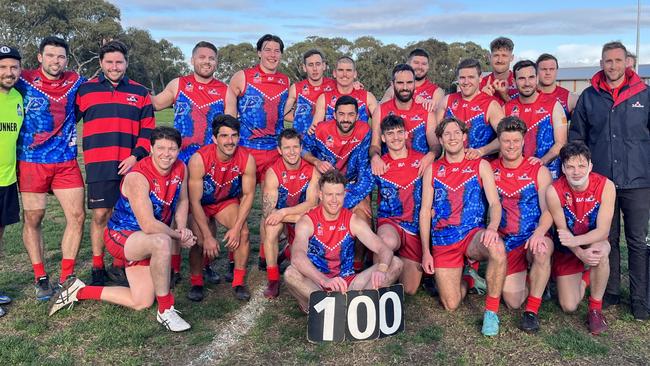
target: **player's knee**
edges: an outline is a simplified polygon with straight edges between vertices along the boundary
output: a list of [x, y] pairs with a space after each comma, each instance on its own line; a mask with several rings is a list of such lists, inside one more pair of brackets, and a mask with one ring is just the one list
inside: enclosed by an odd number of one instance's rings
[[502, 263], [506, 263], [507, 256], [504, 243], [500, 238], [495, 245], [490, 246], [489, 251], [490, 259], [497, 262]]
[[171, 255], [172, 240], [170, 236], [165, 234], [154, 234], [151, 240], [153, 247], [157, 254], [162, 255]]
[[94, 223], [101, 226], [105, 226], [110, 216], [110, 210], [101, 208], [99, 209], [93, 209], [92, 219], [93, 223]]
[[533, 265], [535, 266], [539, 266], [546, 267], [551, 265], [551, 253], [547, 252], [543, 253], [537, 253], [533, 255]]
[[147, 299], [136, 299], [136, 300], [133, 305], [133, 309], [139, 311], [148, 309], [152, 306], [154, 302], [154, 297]]
[[567, 299], [566, 297], [564, 298], [559, 298], [558, 301], [561, 308], [563, 312], [568, 313], [572, 313], [576, 311], [580, 302], [575, 299], [571, 298], [572, 299]]
[[403, 284], [404, 292], [408, 295], [415, 295], [418, 289], [419, 285], [420, 284], [414, 281], [409, 281], [403, 280], [402, 283]]
[[73, 225], [78, 227], [82, 226], [85, 220], [86, 214], [85, 216], [85, 212], [82, 207], [81, 209], [77, 209], [73, 210], [70, 214], [70, 216], [68, 219], [68, 225]]
[[404, 265], [402, 260], [398, 257], [394, 256], [389, 267], [392, 273], [393, 272], [398, 273], [398, 274], [402, 272], [403, 268]]
[[446, 310], [451, 312], [456, 310], [460, 307], [461, 299], [459, 295], [457, 296], [442, 298], [441, 299], [442, 304], [445, 309]]
[[302, 280], [301, 279], [302, 275], [296, 270], [294, 266], [290, 265], [286, 269], [284, 273], [284, 277], [285, 281], [289, 284], [293, 284], [298, 282]]
[[243, 244], [243, 242], [247, 242], [249, 241], [250, 233], [249, 229], [247, 225], [244, 225], [241, 230], [240, 235], [240, 240]]
[[514, 292], [516, 293], [503, 291], [502, 296], [503, 299], [506, 305], [509, 309], [520, 309], [524, 301], [524, 296], [523, 292]]
[[40, 226], [41, 223], [45, 213], [45, 210], [37, 209], [39, 210], [23, 210], [23, 216], [24, 218], [25, 226], [34, 227]]

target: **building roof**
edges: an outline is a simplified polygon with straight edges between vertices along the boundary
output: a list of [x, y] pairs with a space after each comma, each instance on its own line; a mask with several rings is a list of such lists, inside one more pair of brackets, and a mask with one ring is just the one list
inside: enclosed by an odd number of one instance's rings
[[[600, 70], [600, 66], [587, 66], [585, 67], [574, 67], [560, 68], [558, 71], [557, 80], [561, 81], [572, 80], [590, 80], [594, 74]], [[643, 64], [639, 66], [639, 74], [641, 78], [650, 78], [650, 64]]]

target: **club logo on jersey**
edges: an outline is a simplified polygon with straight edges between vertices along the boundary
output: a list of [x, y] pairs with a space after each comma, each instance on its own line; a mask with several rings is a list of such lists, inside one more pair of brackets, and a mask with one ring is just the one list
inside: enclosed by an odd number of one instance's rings
[[160, 184], [159, 184], [157, 179], [153, 179], [154, 191], [157, 195], [158, 194], [162, 191], [161, 190]]
[[395, 191], [394, 188], [390, 187], [386, 187], [381, 189], [381, 196], [387, 200], [388, 200], [392, 199], [395, 195]]
[[331, 100], [330, 101], [330, 105], [333, 106], [334, 106], [337, 100], [337, 97], [336, 96], [332, 96]]
[[307, 176], [303, 173], [301, 173], [299, 177], [300, 180], [306, 180], [307, 178]]
[[256, 74], [255, 72], [253, 79], [253, 83], [261, 83], [261, 77], [259, 72], [257, 72]]
[[411, 167], [415, 168], [419, 167], [421, 162], [420, 161], [418, 158], [416, 161], [415, 159], [415, 161], [411, 163]]
[[481, 108], [479, 107], [481, 106], [473, 106], [471, 109], [471, 111], [476, 112], [482, 112]]
[[185, 85], [185, 90], [189, 92], [192, 92], [193, 90], [193, 84], [191, 82], [187, 82], [186, 87]]
[[69, 80], [65, 80], [62, 84], [62, 85], [60, 86], [65, 87], [71, 83]]
[[644, 105], [641, 104], [640, 101], [636, 101], [635, 103], [630, 106], [633, 108], [644, 108]]
[[572, 206], [573, 204], [573, 202], [571, 194], [569, 192], [565, 192], [565, 199], [567, 206]]
[[231, 169], [232, 172], [236, 173], [240, 173], [240, 169], [238, 165], [234, 165]]
[[339, 226], [338, 231], [346, 231], [347, 229], [347, 227], [346, 226], [342, 224], [343, 225]]
[[361, 141], [359, 140], [355, 137], [353, 137], [351, 141], [350, 142], [350, 143], [355, 144]]
[[42, 86], [42, 83], [41, 78], [42, 77], [39, 76], [35, 77], [32, 83], [36, 86]]
[[454, 102], [452, 104], [451, 109], [456, 110], [458, 106], [458, 100], [454, 100]]
[[131, 94], [126, 97], [127, 102], [132, 103], [130, 104], [135, 104], [137, 101], [137, 99], [135, 95]]
[[324, 231], [322, 226], [321, 223], [318, 223], [317, 226], [317, 236], [322, 236], [324, 235]]
[[175, 104], [175, 115], [179, 116], [183, 116], [189, 114], [191, 109], [189, 103], [181, 101], [177, 101]]
[[287, 172], [285, 171], [283, 171], [281, 175], [282, 175], [282, 179], [283, 183], [286, 183], [287, 181]]
[[333, 147], [334, 143], [334, 140], [332, 136], [331, 135], [326, 138], [326, 146], [329, 147]]
[[517, 177], [517, 180], [527, 181], [532, 180], [525, 172], [523, 175]]
[[475, 172], [471, 167], [467, 167], [463, 169], [462, 172], [463, 173], [467, 174], [471, 174]]
[[519, 117], [519, 110], [518, 106], [513, 106], [511, 113], [512, 117], [513, 116]]
[[534, 112], [537, 114], [547, 114], [548, 112], [544, 107], [540, 107], [539, 109]]
[[219, 95], [219, 93], [216, 89], [212, 88], [208, 90], [208, 94], [211, 95]]
[[28, 111], [41, 111], [45, 109], [47, 104], [45, 98], [37, 97], [35, 97], [30, 99], [26, 107], [27, 112]]
[[441, 178], [446, 176], [446, 171], [444, 166], [440, 166], [437, 173], [437, 177], [439, 177]]
[[494, 173], [495, 181], [500, 181], [501, 179], [501, 175], [500, 168], [499, 170], [498, 168], [494, 170]]
[[302, 89], [302, 90], [301, 94], [306, 96], [310, 94], [309, 86], [306, 84], [305, 84]]
[[327, 86], [322, 90], [325, 92], [329, 92], [333, 90], [331, 86]]

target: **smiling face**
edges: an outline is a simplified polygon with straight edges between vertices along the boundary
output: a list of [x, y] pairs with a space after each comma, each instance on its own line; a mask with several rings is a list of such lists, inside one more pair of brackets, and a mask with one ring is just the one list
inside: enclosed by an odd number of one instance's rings
[[12, 58], [5, 58], [0, 60], [0, 87], [5, 93], [9, 92], [11, 88], [15, 85], [20, 75], [21, 70], [21, 66], [20, 61]]
[[399, 127], [382, 132], [381, 137], [382, 142], [384, 142], [389, 150], [396, 152], [401, 151], [406, 148], [406, 142], [408, 134], [403, 127]]
[[602, 55], [601, 66], [605, 74], [608, 83], [612, 84], [616, 84], [623, 80], [625, 74], [626, 64], [626, 51], [620, 48], [616, 48], [605, 51]]
[[320, 201], [323, 208], [326, 214], [331, 217], [334, 217], [338, 215], [343, 205], [345, 194], [345, 188], [343, 184], [337, 183], [331, 183], [326, 182], [322, 186], [319, 193]]
[[527, 98], [532, 96], [536, 93], [537, 89], [537, 79], [536, 70], [534, 66], [529, 66], [520, 69], [516, 71], [515, 76], [515, 81], [518, 91], [520, 95]]
[[344, 105], [339, 105], [335, 111], [335, 117], [339, 131], [343, 134], [347, 134], [353, 129], [357, 119], [357, 112], [354, 105], [348, 104], [342, 104]]
[[280, 142], [280, 146], [278, 148], [279, 153], [286, 165], [291, 166], [297, 166], [300, 162], [302, 148], [301, 147], [301, 143], [299, 138], [286, 138], [282, 137]]
[[218, 151], [222, 157], [228, 159], [232, 157], [235, 153], [239, 140], [239, 132], [229, 127], [221, 126], [216, 136], [212, 138], [212, 139], [216, 146]]
[[157, 139], [151, 147], [151, 154], [153, 162], [156, 168], [162, 173], [170, 170], [172, 166], [177, 159], [179, 152], [179, 147], [175, 141], [163, 138]]
[[463, 133], [460, 127], [457, 123], [452, 122], [446, 125], [440, 138], [439, 137], [440, 142], [443, 147], [445, 152], [451, 155], [455, 155], [461, 153], [464, 148], [464, 143], [467, 137], [467, 135]]
[[524, 137], [521, 132], [517, 131], [503, 131], [498, 139], [500, 146], [500, 152], [503, 159], [507, 161], [516, 161], [522, 156], [523, 152], [523, 147]]
[[338, 61], [335, 69], [332, 76], [336, 79], [337, 84], [343, 87], [348, 87], [352, 85], [356, 79], [357, 75], [354, 64], [348, 60], [344, 59]]
[[588, 182], [589, 173], [591, 172], [592, 168], [592, 163], [586, 159], [583, 155], [577, 155], [570, 158], [562, 164], [562, 170], [566, 177], [570, 185], [575, 189], [579, 189], [583, 188]]
[[41, 69], [44, 75], [49, 79], [58, 79], [63, 73], [68, 63], [67, 54], [65, 48], [63, 47], [51, 45], [46, 45], [43, 50], [43, 52], [37, 55], [38, 60], [41, 65]]
[[415, 80], [420, 81], [426, 78], [429, 68], [429, 61], [426, 57], [422, 56], [414, 56], [409, 59], [408, 64], [414, 69], [415, 73]]
[[490, 57], [490, 61], [492, 68], [495, 73], [500, 74], [507, 72], [510, 68], [510, 64], [513, 60], [514, 56], [513, 56], [512, 52], [505, 48], [499, 48], [491, 52]]
[[194, 69], [194, 73], [203, 78], [207, 79], [212, 77], [216, 69], [217, 65], [217, 55], [212, 49], [205, 47], [198, 47], [194, 52], [191, 58], [191, 62]]
[[461, 95], [466, 98], [469, 98], [475, 95], [478, 91], [480, 83], [480, 76], [478, 70], [474, 67], [459, 69], [457, 79], [459, 88], [460, 86]]
[[114, 83], [118, 83], [122, 79], [125, 74], [128, 64], [124, 54], [117, 52], [111, 52], [104, 54], [104, 58], [100, 62], [100, 66], [103, 72], [105, 77]]
[[280, 43], [270, 40], [263, 43], [261, 50], [257, 52], [260, 59], [260, 66], [264, 72], [269, 73], [274, 73], [277, 69], [281, 60], [282, 54]]
[[395, 74], [394, 79], [392, 83], [393, 84], [394, 94], [396, 99], [403, 103], [409, 102], [412, 98], [415, 90], [415, 83], [414, 74], [409, 71], [400, 71]]

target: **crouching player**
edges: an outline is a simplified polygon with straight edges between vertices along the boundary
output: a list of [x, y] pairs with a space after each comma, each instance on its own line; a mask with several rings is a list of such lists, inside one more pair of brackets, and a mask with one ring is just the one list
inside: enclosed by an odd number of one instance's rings
[[[59, 291], [50, 301], [49, 316], [63, 308], [71, 306], [77, 301], [91, 299], [105, 301], [139, 310], [149, 308], [156, 299], [158, 303], [157, 321], [168, 329], [174, 332], [188, 330], [191, 326], [180, 317], [174, 307], [174, 296], [169, 292], [171, 248], [173, 239], [177, 239], [183, 247], [190, 247], [195, 244], [196, 238], [186, 226], [189, 207], [186, 166], [177, 159], [181, 142], [180, 132], [169, 127], [158, 127], [152, 131], [150, 138], [151, 146], [151, 155], [139, 161], [124, 178], [121, 184], [119, 197], [104, 234], [104, 241], [109, 252], [116, 258], [127, 261], [126, 271], [129, 287], [113, 286], [87, 286], [75, 276], [67, 279]], [[169, 228], [173, 217], [177, 225], [177, 230]]]

